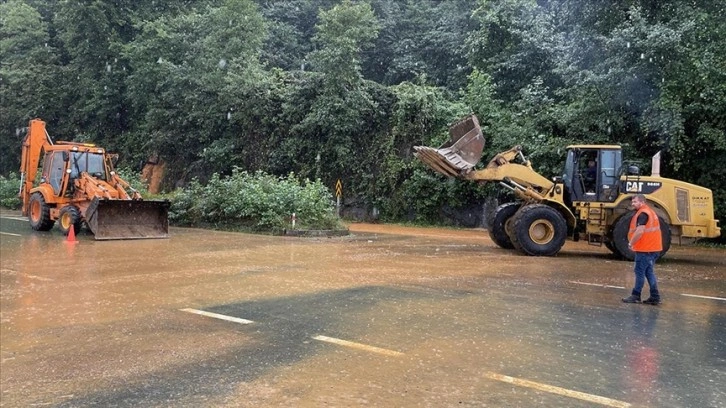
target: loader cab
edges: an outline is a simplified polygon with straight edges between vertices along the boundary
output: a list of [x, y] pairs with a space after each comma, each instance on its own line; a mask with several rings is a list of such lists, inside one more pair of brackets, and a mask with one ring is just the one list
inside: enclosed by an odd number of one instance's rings
[[66, 181], [64, 176], [66, 172], [68, 158], [68, 154], [66, 151], [52, 150], [45, 154], [43, 162], [41, 177], [41, 183], [47, 182], [52, 188], [55, 196], [61, 196], [66, 187]]
[[47, 147], [43, 161], [41, 182], [47, 183], [52, 187], [54, 195], [58, 197], [72, 195], [74, 187], [74, 180], [80, 177], [81, 173], [86, 172], [94, 178], [105, 181], [108, 180], [108, 172], [106, 166], [104, 153], [102, 149], [95, 149], [85, 148], [81, 145], [71, 147], [63, 146], [69, 144], [76, 144], [69, 142], [59, 142], [56, 146]]
[[563, 182], [565, 186], [565, 201], [570, 205], [576, 201], [605, 202], [612, 202], [618, 197], [618, 172], [622, 164], [622, 155], [620, 146], [612, 145], [575, 145], [567, 147], [567, 155], [563, 177]]
[[104, 157], [103, 153], [94, 152], [86, 150], [87, 151], [71, 151], [70, 160], [71, 180], [79, 177], [82, 172], [86, 172], [93, 177], [105, 181], [107, 180], [107, 174]]

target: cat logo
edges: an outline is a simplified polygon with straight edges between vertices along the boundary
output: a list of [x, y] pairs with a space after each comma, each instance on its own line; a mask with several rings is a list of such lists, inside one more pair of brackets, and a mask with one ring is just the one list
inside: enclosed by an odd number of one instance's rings
[[627, 183], [626, 181], [626, 191], [631, 192], [642, 192], [643, 182], [632, 182], [628, 181]]
[[631, 193], [636, 193], [649, 194], [653, 193], [662, 187], [662, 182], [658, 182], [632, 181], [626, 181], [624, 184], [626, 192]]

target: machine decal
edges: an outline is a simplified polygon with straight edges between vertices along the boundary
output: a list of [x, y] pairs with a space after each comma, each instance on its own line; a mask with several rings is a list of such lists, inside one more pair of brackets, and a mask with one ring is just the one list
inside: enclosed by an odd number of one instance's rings
[[623, 184], [624, 190], [629, 193], [634, 193], [651, 194], [658, 190], [662, 187], [662, 183], [660, 182], [629, 181], [624, 181]]

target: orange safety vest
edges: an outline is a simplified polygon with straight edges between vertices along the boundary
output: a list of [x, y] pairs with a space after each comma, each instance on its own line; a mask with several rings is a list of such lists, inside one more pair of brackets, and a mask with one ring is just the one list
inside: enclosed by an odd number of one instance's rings
[[638, 252], [658, 252], [662, 251], [662, 238], [658, 216], [651, 208], [644, 204], [634, 215], [631, 221], [628, 235], [628, 239], [631, 239], [637, 227], [637, 218], [642, 213], [646, 213], [648, 217], [644, 232], [638, 240], [633, 246], [633, 251]]

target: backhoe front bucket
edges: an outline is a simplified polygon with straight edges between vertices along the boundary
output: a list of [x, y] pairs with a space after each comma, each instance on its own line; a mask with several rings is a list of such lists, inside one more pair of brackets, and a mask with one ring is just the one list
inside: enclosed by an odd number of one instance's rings
[[85, 216], [87, 224], [97, 240], [143, 239], [168, 238], [168, 210], [170, 205], [169, 201], [119, 200], [100, 200], [95, 198], [89, 206]]
[[415, 156], [433, 170], [450, 177], [456, 177], [468, 173], [478, 163], [481, 158], [485, 142], [478, 120], [475, 115], [470, 115], [449, 128], [450, 140], [437, 149], [424, 146], [414, 146]]

